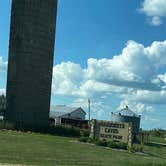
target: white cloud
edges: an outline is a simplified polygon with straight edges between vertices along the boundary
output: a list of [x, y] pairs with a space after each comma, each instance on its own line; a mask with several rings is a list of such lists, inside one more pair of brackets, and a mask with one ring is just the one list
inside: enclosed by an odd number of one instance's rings
[[83, 71], [80, 66], [80, 65], [70, 62], [65, 62], [67, 63], [62, 63], [58, 65], [54, 66], [53, 71], [52, 89], [53, 94], [68, 95], [75, 95], [75, 93], [77, 93], [79, 87], [81, 82], [82, 82], [83, 76]]
[[127, 99], [131, 101], [137, 101], [150, 104], [166, 104], [166, 92], [165, 90], [157, 91], [140, 90], [139, 90], [136, 90], [132, 92], [127, 94], [123, 94], [122, 97], [123, 98]]
[[[121, 54], [115, 56], [111, 59], [88, 59], [88, 64], [86, 69], [82, 69], [80, 65], [70, 62], [62, 63], [54, 66], [53, 73], [53, 77], [52, 90], [53, 94], [73, 96], [82, 97], [88, 97], [97, 95], [101, 97], [106, 95], [111, 93], [122, 94], [122, 96], [129, 96], [136, 95], [136, 99], [140, 100], [139, 93], [144, 93], [140, 95], [147, 96], [141, 99], [146, 101], [150, 100], [153, 102], [160, 100], [163, 101], [163, 97], [164, 89], [166, 85], [166, 76], [161, 74], [160, 75], [160, 71], [166, 64], [166, 41], [154, 41], [151, 45], [147, 47], [134, 41], [129, 41], [124, 49], [123, 49]], [[155, 97], [154, 98], [150, 97], [149, 94]]]
[[87, 77], [87, 70], [83, 69], [81, 69], [80, 65], [70, 62], [66, 62], [65, 64], [64, 62], [55, 66], [54, 65], [53, 72], [52, 91], [53, 94], [56, 95], [76, 96], [79, 97], [88, 97], [92, 96], [97, 93], [99, 94], [112, 92], [121, 93], [119, 92], [124, 91], [127, 89], [124, 87], [120, 87], [118, 86], [105, 83], [94, 80]]
[[0, 58], [0, 72], [6, 72], [7, 70], [7, 62], [5, 60], [4, 62], [1, 56]]
[[121, 54], [117, 56], [115, 56], [111, 59], [90, 59], [88, 60], [87, 77], [90, 79], [94, 79], [100, 82], [108, 83], [114, 85], [124, 86], [136, 88], [154, 89], [158, 89], [162, 87], [163, 83], [160, 79], [157, 85], [154, 81], [156, 75], [159, 71], [166, 63], [166, 41], [160, 42], [153, 42], [151, 46], [147, 47], [144, 47], [143, 45], [133, 41], [129, 41], [124, 49], [123, 49]]
[[6, 89], [4, 88], [0, 88], [0, 95], [5, 94], [6, 94]]
[[162, 24], [162, 19], [166, 17], [166, 1], [164, 0], [144, 0], [142, 4], [142, 8], [139, 10], [144, 13], [145, 13], [145, 15], [151, 19], [150, 22], [152, 25], [157, 26]]
[[158, 78], [164, 82], [166, 85], [166, 73], [164, 74], [160, 74], [159, 73]]
[[106, 97], [107, 94], [111, 95], [109, 94], [113, 93], [121, 93], [126, 91], [128, 90], [124, 87], [120, 87], [118, 86], [105, 83], [96, 81], [97, 80], [90, 80], [90, 79], [82, 83], [79, 89], [78, 95], [84, 97], [89, 97], [94, 96], [96, 95], [101, 97], [102, 99], [104, 93], [105, 97]]
[[166, 16], [166, 1], [164, 0], [144, 0], [143, 5], [141, 10], [144, 11], [147, 15], [148, 16], [158, 16], [163, 17], [161, 16]]
[[150, 24], [156, 26], [158, 26], [162, 24], [162, 21], [160, 17], [156, 16], [152, 17], [152, 19], [150, 20]]
[[142, 115], [144, 113], [150, 113], [155, 111], [153, 107], [149, 105], [138, 102], [129, 101], [128, 99], [124, 99], [126, 100], [122, 100], [118, 108], [117, 109], [119, 110], [126, 107], [127, 105], [129, 108], [130, 109], [134, 112], [140, 115]]
[[71, 102], [72, 105], [81, 106], [87, 110], [87, 100], [89, 97], [92, 101], [92, 112], [96, 114], [100, 118], [109, 117], [109, 112], [115, 111], [115, 105], [117, 106], [122, 99], [121, 106], [126, 100], [133, 111], [134, 110], [137, 114], [150, 113], [154, 111], [153, 104], [165, 104], [166, 98], [166, 74], [160, 73], [162, 69], [166, 66], [166, 41], [157, 41], [153, 42], [150, 46], [146, 47], [143, 45], [134, 41], [128, 41], [126, 46], [119, 55], [114, 56], [110, 59], [96, 59], [90, 58], [87, 62], [87, 68], [83, 69], [80, 65], [70, 62], [62, 63], [55, 66], [54, 65], [53, 76], [52, 92], [55, 96], [60, 95], [65, 96], [72, 97], [73, 102]]

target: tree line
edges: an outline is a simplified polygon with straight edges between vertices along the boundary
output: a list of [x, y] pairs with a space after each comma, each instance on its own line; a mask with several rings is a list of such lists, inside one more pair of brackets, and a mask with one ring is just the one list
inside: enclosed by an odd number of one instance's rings
[[6, 111], [6, 97], [3, 93], [1, 96], [0, 94], [0, 116], [3, 116], [5, 111]]

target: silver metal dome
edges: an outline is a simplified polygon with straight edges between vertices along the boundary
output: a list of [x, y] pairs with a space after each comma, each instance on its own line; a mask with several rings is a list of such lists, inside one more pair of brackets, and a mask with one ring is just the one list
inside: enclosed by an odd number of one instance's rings
[[138, 133], [139, 131], [140, 125], [140, 121], [141, 117], [142, 116], [138, 115], [131, 110], [130, 110], [128, 106], [126, 106], [126, 107], [120, 110], [121, 111], [113, 112], [111, 114], [111, 120], [115, 122], [128, 122], [132, 123], [132, 131], [134, 135]]

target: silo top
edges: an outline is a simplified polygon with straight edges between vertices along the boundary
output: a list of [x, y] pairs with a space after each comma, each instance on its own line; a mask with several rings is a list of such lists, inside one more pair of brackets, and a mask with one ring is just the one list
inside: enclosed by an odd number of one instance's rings
[[124, 116], [139, 117], [141, 117], [135, 113], [131, 110], [130, 110], [128, 106], [124, 107], [126, 108], [121, 109], [121, 110], [114, 113], [115, 114], [121, 115]]

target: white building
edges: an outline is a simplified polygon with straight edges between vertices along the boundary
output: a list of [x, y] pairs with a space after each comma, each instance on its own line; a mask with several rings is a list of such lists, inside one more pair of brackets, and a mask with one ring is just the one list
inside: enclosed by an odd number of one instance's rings
[[61, 123], [61, 119], [64, 118], [76, 120], [85, 120], [86, 112], [80, 107], [69, 107], [65, 105], [58, 105], [56, 106], [51, 106], [50, 111], [49, 119], [50, 117], [50, 119], [54, 119], [55, 123], [55, 125], [60, 125]]

